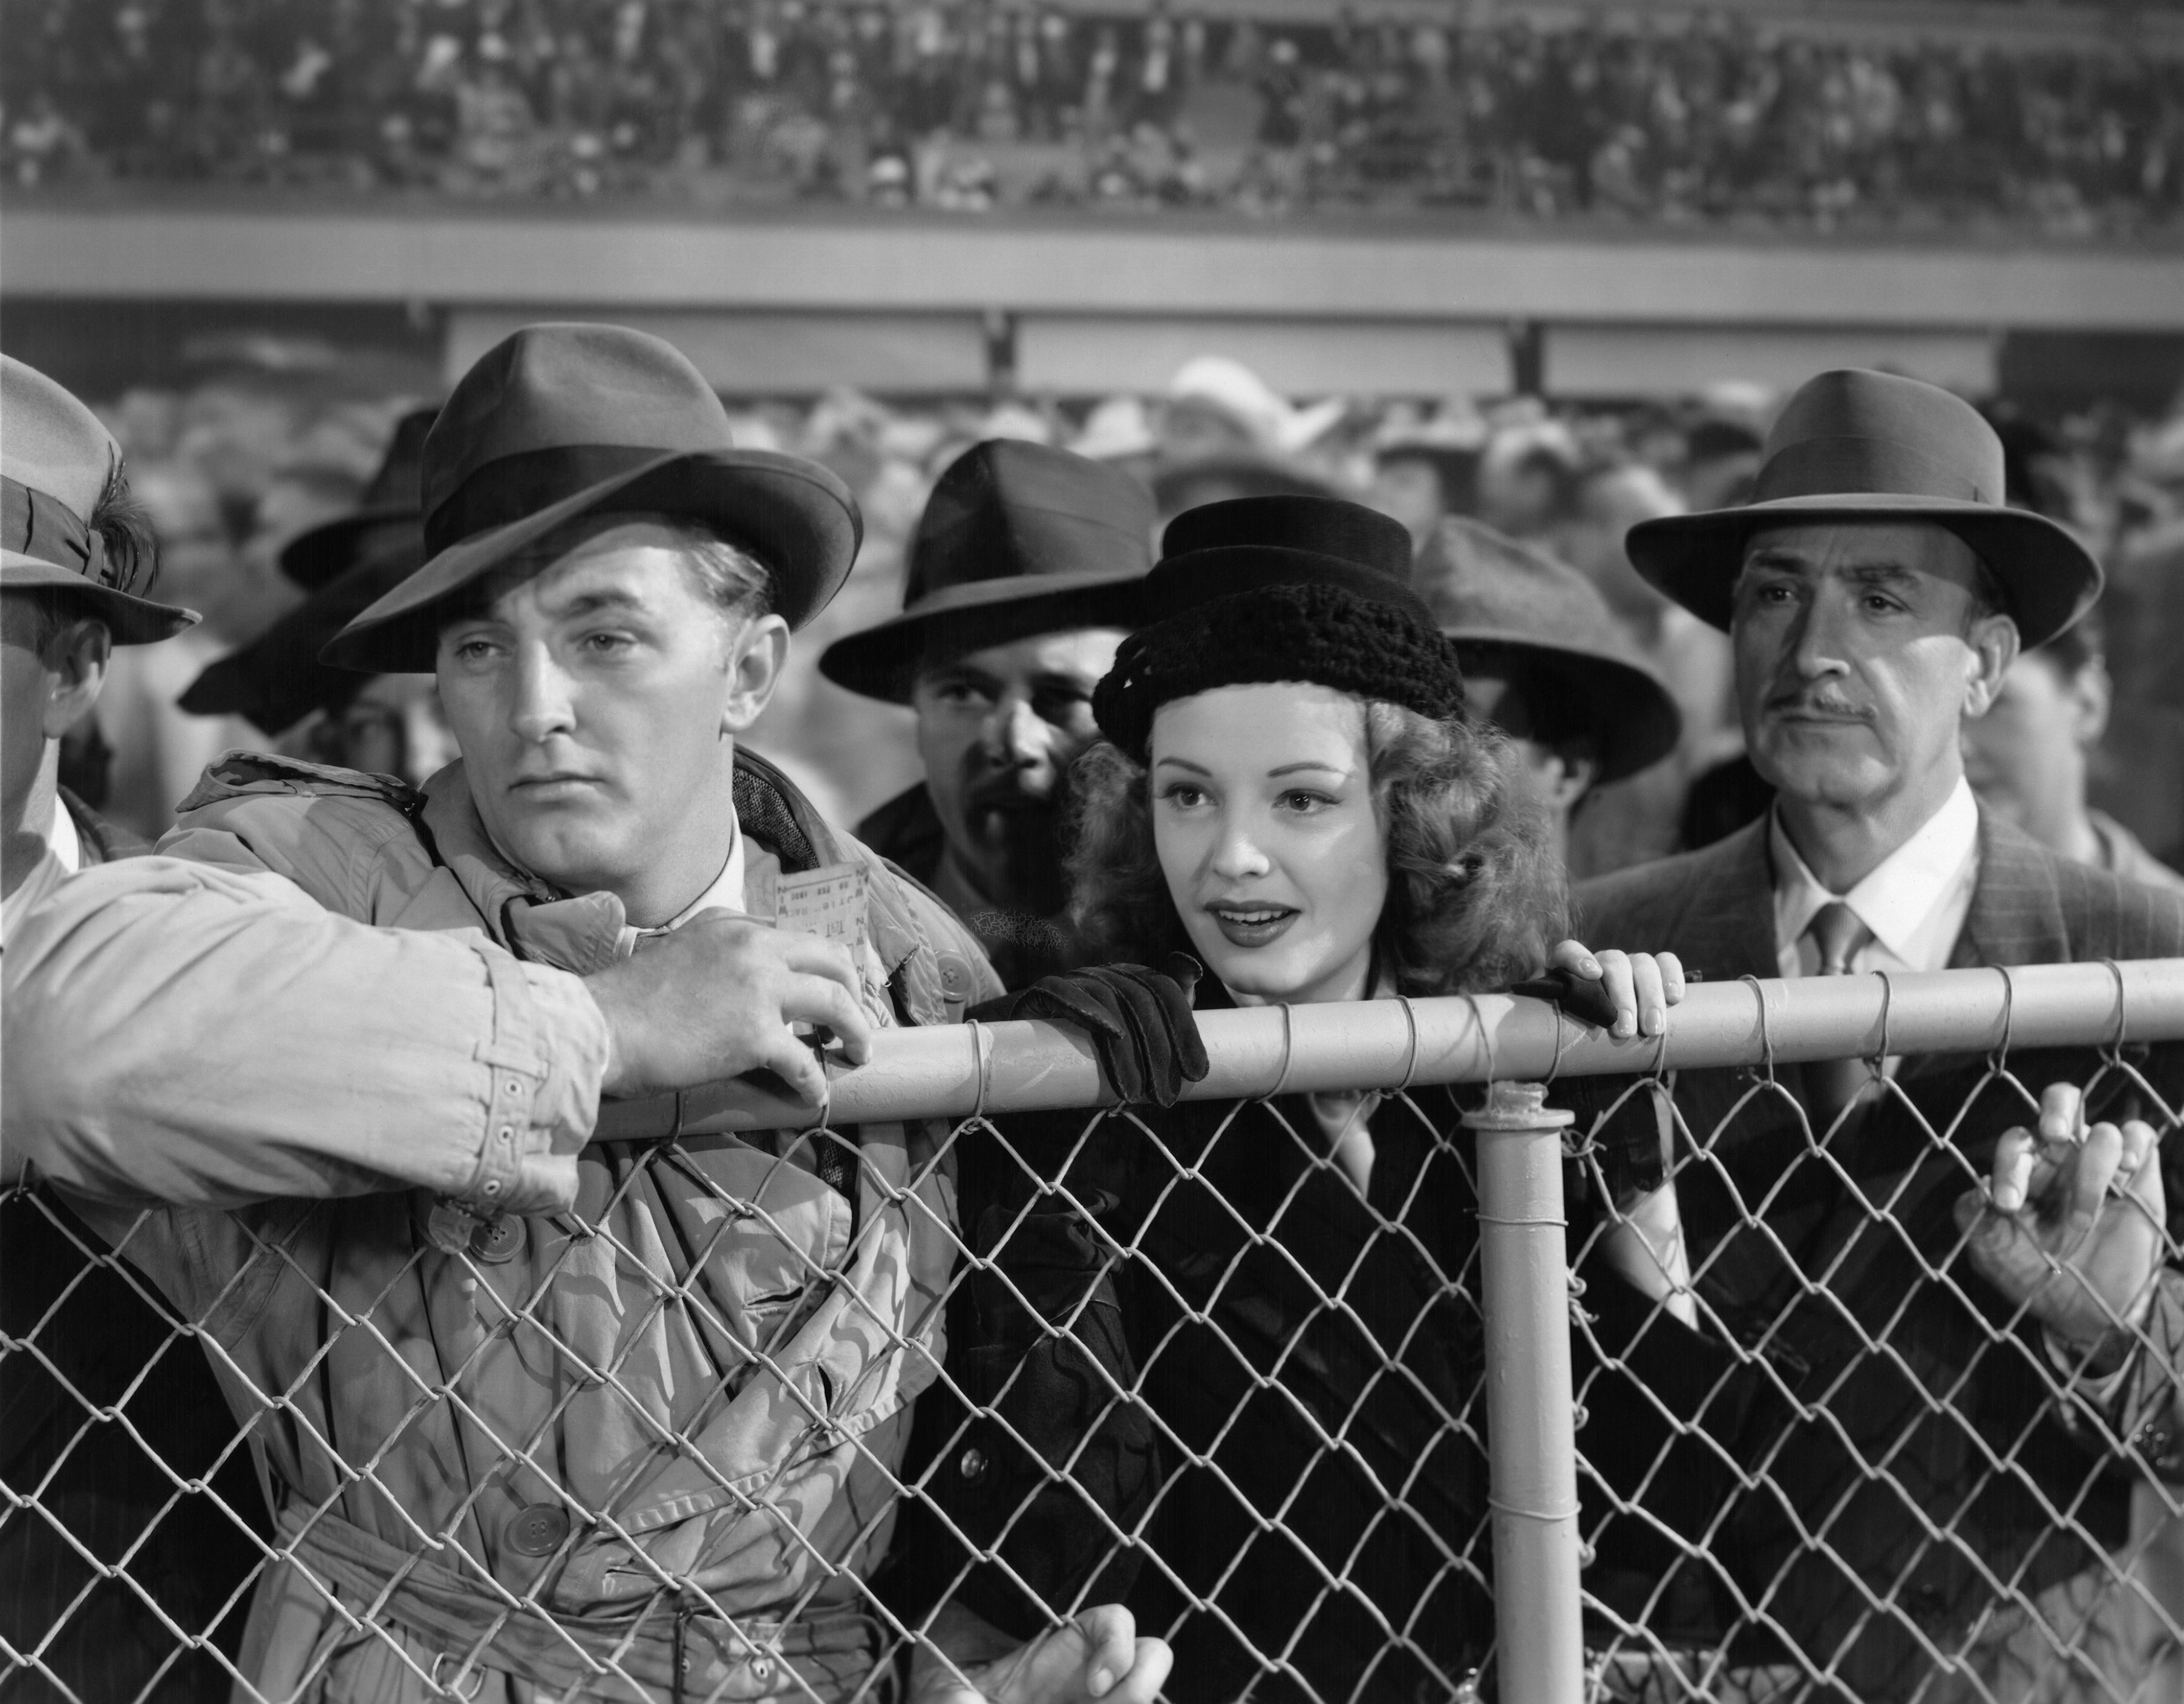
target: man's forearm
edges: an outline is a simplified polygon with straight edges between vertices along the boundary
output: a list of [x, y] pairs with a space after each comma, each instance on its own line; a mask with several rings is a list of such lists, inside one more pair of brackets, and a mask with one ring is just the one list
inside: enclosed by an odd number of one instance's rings
[[377, 929], [326, 911], [286, 880], [154, 857], [120, 861], [75, 876], [21, 925], [4, 954], [4, 1111], [0, 1136], [11, 1175], [27, 1162], [72, 1191], [109, 1204], [230, 1206], [261, 1199], [427, 1187], [488, 1210], [527, 1201], [539, 1159], [580, 1148], [593, 1124], [607, 1047], [604, 1020], [578, 978], [521, 963], [478, 936]]

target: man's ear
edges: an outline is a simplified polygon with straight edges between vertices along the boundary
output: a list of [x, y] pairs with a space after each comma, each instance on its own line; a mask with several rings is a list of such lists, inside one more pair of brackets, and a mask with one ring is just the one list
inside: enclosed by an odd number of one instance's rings
[[92, 617], [69, 621], [53, 635], [43, 652], [49, 682], [42, 716], [44, 735], [57, 740], [89, 713], [102, 691], [111, 655], [111, 634], [105, 623]]
[[1556, 750], [1557, 772], [1552, 779], [1543, 776], [1540, 790], [1545, 804], [1558, 813], [1572, 813], [1593, 790], [1599, 767], [1597, 760], [1587, 751], [1573, 747], [1562, 747]]
[[727, 687], [722, 706], [722, 732], [729, 736], [740, 735], [758, 718], [777, 689], [788, 653], [791, 634], [786, 621], [777, 614], [769, 614], [745, 621], [730, 640], [724, 661]]
[[2105, 733], [2113, 706], [2113, 684], [2103, 660], [2097, 656], [2090, 658], [2070, 684], [2066, 699], [2073, 718], [2075, 736], [2081, 746], [2089, 747], [2098, 743]]
[[2013, 618], [2001, 613], [1983, 617], [1973, 624], [1965, 638], [1971, 654], [1968, 667], [1964, 714], [1973, 719], [1985, 715], [1998, 696], [2003, 679], [2020, 651], [2020, 633]]

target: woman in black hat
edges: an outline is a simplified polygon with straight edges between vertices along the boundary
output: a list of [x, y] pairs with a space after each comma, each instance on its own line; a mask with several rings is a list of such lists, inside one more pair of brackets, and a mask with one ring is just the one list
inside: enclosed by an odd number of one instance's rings
[[[1110, 1334], [1101, 1358], [1144, 1406], [1105, 1404], [1072, 1471], [1084, 1494], [1144, 1544], [1134, 1578], [1067, 1567], [1058, 1500], [1045, 1493], [1026, 1506], [1045, 1535], [1001, 1545], [1022, 1579], [1091, 1601], [1126, 1589], [1139, 1626], [1170, 1635], [1176, 1700], [1452, 1696], [1491, 1638], [1487, 1601], [1471, 1182], [1451, 1091], [1396, 1097], [1293, 1094], [1268, 1103], [1179, 1104], [1105, 1120], [1002, 1120], [1010, 1159], [963, 1176], [966, 1227], [1040, 1310], [1064, 1299], [1078, 1338]], [[1682, 981], [1674, 962], [1598, 955], [1566, 941], [1563, 874], [1506, 737], [1467, 713], [1454, 651], [1408, 584], [1411, 541], [1399, 523], [1338, 500], [1279, 496], [1214, 504], [1178, 517], [1146, 589], [1151, 621], [1126, 642], [1094, 701], [1107, 740], [1080, 759], [1081, 826], [1072, 865], [1077, 918], [1113, 959], [1156, 964], [1182, 950], [1205, 962], [1199, 1008], [1504, 989], [1549, 965], [1602, 986], [1620, 1033], [1658, 1032]], [[989, 1433], [943, 1461], [940, 1490], [967, 1511], [1018, 1508], [1023, 1491]], [[1082, 1237], [1075, 1291], [1057, 1200], [1089, 1205], [1104, 1235]], [[1061, 1196], [1029, 1187], [1034, 1170], [1062, 1185]]]

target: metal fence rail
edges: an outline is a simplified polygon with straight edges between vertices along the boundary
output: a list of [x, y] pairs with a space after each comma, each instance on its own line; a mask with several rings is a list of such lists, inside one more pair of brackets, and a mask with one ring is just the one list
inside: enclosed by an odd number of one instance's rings
[[[1618, 1042], [1535, 1001], [1497, 996], [1206, 1013], [1212, 1074], [1178, 1109], [1114, 1111], [1083, 1043], [1039, 1023], [882, 1031], [868, 1065], [837, 1073], [818, 1128], [743, 1084], [603, 1113], [573, 1213], [475, 1223], [426, 1198], [272, 1204], [232, 1213], [114, 1215], [29, 1185], [0, 1198], [5, 1232], [63, 1251], [65, 1283], [8, 1298], [0, 1375], [0, 1696], [34, 1698], [632, 1699], [950, 1697], [949, 1676], [980, 1680], [974, 1650], [938, 1661], [930, 1635], [966, 1607], [1015, 1640], [1114, 1601], [1177, 1645], [1171, 1700], [2146, 1700], [2184, 1697], [2184, 1522], [2166, 1369], [2184, 1350], [2184, 1299], [2132, 1308], [2098, 1361], [2069, 1352], [1972, 1271], [1957, 1206], [2049, 1081], [2081, 1086], [2099, 1116], [2145, 1118], [2161, 1135], [2171, 1220], [2153, 1229], [2172, 1269], [2183, 1193], [2184, 960], [1695, 986], [1662, 1039]], [[155, 1410], [164, 1372], [207, 1359], [227, 1405], [192, 1431]], [[1808, 1062], [1869, 1059], [1868, 1092], [1825, 1122]]]

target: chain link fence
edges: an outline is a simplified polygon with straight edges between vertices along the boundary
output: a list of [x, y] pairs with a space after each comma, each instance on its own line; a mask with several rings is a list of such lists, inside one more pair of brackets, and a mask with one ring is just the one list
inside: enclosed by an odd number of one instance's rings
[[[1204, 1014], [1213, 1075], [1178, 1108], [1112, 1111], [1084, 1045], [1040, 1024], [887, 1032], [808, 1131], [744, 1086], [605, 1110], [570, 1213], [491, 1220], [419, 1196], [121, 1214], [27, 1184], [0, 1200], [8, 1265], [0, 1383], [0, 1696], [509, 1701], [940, 1698], [978, 1656], [964, 1611], [1006, 1645], [1113, 1601], [1175, 1645], [1173, 1701], [2162, 1700], [2184, 1698], [2184, 1496], [2168, 1368], [2184, 1355], [2184, 1308], [2166, 1288], [2121, 1310], [2099, 1355], [2072, 1350], [1974, 1272], [1958, 1204], [2051, 1081], [2081, 1087], [2095, 1116], [2153, 1124], [2170, 1203], [2183, 1202], [2184, 960], [1695, 987], [1663, 1040], [1617, 1042], [1537, 1002], [1501, 997]], [[1864, 1082], [1830, 1120], [1830, 1061], [1848, 1058]], [[2184, 1270], [2173, 1223], [2148, 1223], [2168, 1268]]]

